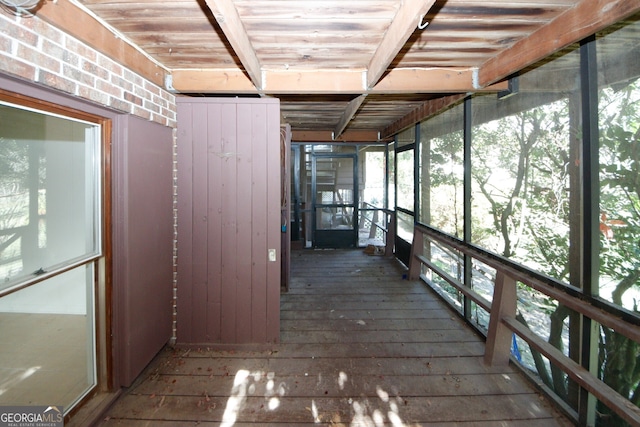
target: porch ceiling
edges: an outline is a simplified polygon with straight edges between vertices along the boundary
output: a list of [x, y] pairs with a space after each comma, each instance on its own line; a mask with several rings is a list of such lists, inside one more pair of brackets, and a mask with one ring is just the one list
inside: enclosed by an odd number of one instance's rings
[[[498, 0], [150, 0], [77, 0], [80, 6], [114, 29], [117, 37], [128, 40], [162, 68], [166, 87], [180, 94], [199, 95], [271, 96], [280, 98], [283, 122], [291, 124], [294, 134], [314, 134], [314, 138], [357, 139], [356, 134], [386, 138], [432, 109], [430, 103], [446, 104], [448, 95], [484, 90], [494, 91], [506, 88], [505, 79], [514, 72], [640, 9], [639, 2], [592, 0]], [[67, 30], [91, 41], [90, 29], [80, 30], [71, 18], [65, 18]], [[43, 8], [43, 15], [55, 21], [50, 4]], [[140, 67], [136, 60], [122, 55], [123, 63]]]

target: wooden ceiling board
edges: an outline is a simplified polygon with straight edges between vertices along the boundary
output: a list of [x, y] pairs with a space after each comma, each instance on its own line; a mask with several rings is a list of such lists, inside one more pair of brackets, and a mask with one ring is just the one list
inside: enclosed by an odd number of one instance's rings
[[[304, 130], [325, 132], [359, 130], [385, 132], [405, 126], [410, 117], [419, 118], [429, 102], [441, 105], [442, 91], [424, 93], [431, 88], [462, 89], [449, 95], [484, 89], [482, 85], [501, 81], [517, 69], [510, 69], [507, 54], [522, 46], [543, 46], [553, 54], [551, 44], [547, 39], [535, 39], [561, 31], [556, 22], [575, 22], [584, 27], [585, 20], [598, 20], [598, 9], [608, 0], [496, 0], [332, 0], [71, 0], [80, 4], [167, 70], [167, 74], [191, 71], [169, 88], [178, 92], [187, 84], [189, 94], [216, 94], [251, 93], [279, 97], [282, 117], [291, 124], [293, 131]], [[620, 14], [639, 9], [617, 0], [609, 1]], [[527, 58], [541, 57], [544, 52], [518, 52], [516, 56], [528, 56], [511, 63], [527, 65]], [[413, 70], [439, 71], [412, 75]], [[584, 31], [576, 27], [574, 31], [577, 39]], [[429, 23], [424, 29], [417, 28], [419, 23]], [[372, 91], [376, 84], [385, 91]]]
[[309, 19], [333, 21], [351, 21], [365, 18], [368, 19], [389, 20], [395, 16], [401, 4], [401, 0], [317, 0], [313, 1], [305, 0], [234, 0], [236, 7], [244, 20], [295, 19]]

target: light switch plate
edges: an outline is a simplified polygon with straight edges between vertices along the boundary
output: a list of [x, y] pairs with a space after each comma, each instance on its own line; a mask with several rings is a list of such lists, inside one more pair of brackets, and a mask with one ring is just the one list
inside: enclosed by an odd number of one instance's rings
[[276, 257], [276, 249], [269, 249], [268, 252], [268, 257], [270, 262], [274, 262], [277, 260]]

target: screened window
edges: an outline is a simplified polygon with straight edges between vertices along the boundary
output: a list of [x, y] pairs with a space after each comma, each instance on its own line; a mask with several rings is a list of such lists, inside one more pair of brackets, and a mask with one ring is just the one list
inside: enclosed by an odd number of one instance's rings
[[[599, 288], [600, 296], [626, 308], [636, 310], [640, 295], [640, 245], [640, 119], [640, 70], [638, 66], [637, 47], [640, 43], [640, 21], [599, 38], [597, 44], [599, 97], [600, 171], [600, 284]], [[631, 46], [637, 51], [635, 55], [630, 53]]]
[[393, 210], [396, 206], [396, 191], [395, 168], [395, 144], [389, 144], [388, 149], [388, 158], [387, 162], [388, 166], [387, 187], [388, 191], [387, 192], [388, 196], [387, 198], [388, 208]]
[[[598, 68], [598, 106], [600, 183], [599, 194], [599, 282], [596, 290], [602, 298], [637, 313], [640, 299], [640, 74], [637, 48], [640, 44], [640, 22], [637, 15], [629, 24], [598, 36], [596, 44], [596, 53]], [[600, 364], [597, 376], [637, 406], [640, 378], [637, 368], [638, 343], [602, 325], [600, 329], [599, 358]], [[597, 409], [599, 425], [623, 426], [628, 424], [600, 401]]]
[[414, 149], [409, 149], [411, 150], [400, 151], [396, 153], [397, 169], [397, 188], [398, 192], [397, 197], [397, 206], [412, 212], [414, 211], [414, 173], [415, 169], [414, 164]]
[[463, 121], [463, 104], [459, 104], [420, 124], [421, 147], [420, 151], [421, 159], [420, 190], [421, 210], [420, 221], [457, 237], [462, 237], [464, 221], [463, 215], [464, 199], [464, 190], [463, 181], [464, 175], [463, 164], [464, 144]]
[[495, 95], [477, 96], [472, 99], [472, 148], [471, 153], [472, 199], [472, 242], [500, 255], [513, 259], [549, 276], [569, 282], [569, 240], [571, 227], [580, 228], [579, 206], [581, 194], [574, 187], [580, 180], [580, 139], [576, 137], [581, 133], [580, 101], [579, 53], [574, 47], [541, 66], [519, 77], [519, 92], [503, 99]]

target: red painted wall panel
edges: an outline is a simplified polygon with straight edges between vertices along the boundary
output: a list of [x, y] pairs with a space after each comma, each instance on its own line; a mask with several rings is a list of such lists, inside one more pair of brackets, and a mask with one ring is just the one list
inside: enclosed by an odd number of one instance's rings
[[173, 129], [132, 116], [124, 116], [117, 121], [117, 135], [113, 147], [115, 187], [114, 192], [114, 248], [113, 253], [114, 275], [114, 297], [116, 301], [114, 338], [118, 341], [116, 358], [119, 368], [120, 384], [128, 387], [172, 336], [173, 260]]
[[[280, 295], [280, 179], [279, 102], [275, 99], [178, 98], [178, 260], [177, 343], [182, 344], [214, 344], [272, 343], [279, 341]], [[268, 261], [269, 248], [276, 251], [276, 261]]]

